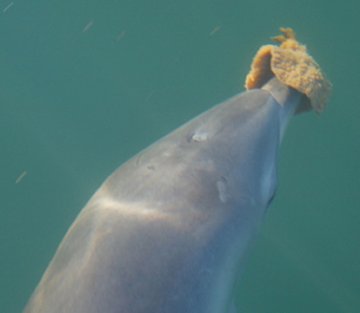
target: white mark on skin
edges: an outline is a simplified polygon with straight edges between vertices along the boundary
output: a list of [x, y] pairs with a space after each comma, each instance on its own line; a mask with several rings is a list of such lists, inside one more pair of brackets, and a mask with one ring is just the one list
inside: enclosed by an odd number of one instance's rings
[[15, 184], [17, 184], [21, 182], [23, 178], [27, 175], [27, 171], [23, 171], [17, 178], [15, 182]]
[[164, 153], [163, 151], [163, 156], [166, 158], [170, 157], [172, 154], [170, 152], [166, 151]]
[[197, 132], [192, 136], [192, 140], [195, 142], [202, 142], [207, 140], [208, 138], [208, 134], [205, 132]]
[[228, 191], [227, 193], [227, 188], [226, 179], [222, 177], [221, 180], [220, 180], [216, 182], [216, 186], [218, 191], [219, 198], [222, 203], [226, 203], [229, 198]]
[[82, 33], [83, 32], [86, 32], [93, 26], [94, 22], [93, 20], [92, 20], [88, 22], [83, 29]]
[[12, 2], [11, 2], [3, 9], [3, 13], [6, 13], [14, 4], [13, 0]]

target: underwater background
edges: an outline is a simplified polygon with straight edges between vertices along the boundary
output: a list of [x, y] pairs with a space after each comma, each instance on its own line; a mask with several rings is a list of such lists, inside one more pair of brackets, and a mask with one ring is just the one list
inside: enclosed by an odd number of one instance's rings
[[300, 41], [306, 44], [333, 84], [333, 93], [327, 110], [319, 116], [313, 112], [300, 115], [292, 120], [281, 148], [278, 192], [257, 239], [251, 247], [246, 269], [236, 289], [237, 304], [245, 313], [300, 313], [309, 312], [344, 313], [360, 312], [360, 79], [359, 1], [317, 0], [290, 1], [238, 0], [178, 1], [120, 0], [0, 0], [0, 229], [0, 313], [20, 313], [69, 226], [90, 197], [108, 175], [130, 157], [170, 131], [203, 111], [243, 90], [243, 83], [254, 54], [261, 45], [270, 43], [269, 37], [277, 35], [279, 26], [293, 26]]

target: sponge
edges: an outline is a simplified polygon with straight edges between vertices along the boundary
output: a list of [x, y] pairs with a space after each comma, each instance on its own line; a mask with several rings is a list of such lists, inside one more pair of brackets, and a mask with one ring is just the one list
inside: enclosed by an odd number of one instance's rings
[[279, 46], [273, 45], [267, 45], [260, 47], [253, 60], [250, 71], [247, 75], [245, 85], [246, 89], [260, 88], [270, 79], [275, 76], [279, 81], [305, 95], [307, 99], [302, 103], [297, 112], [298, 113], [312, 109], [319, 113], [323, 111], [328, 101], [332, 87], [331, 83], [327, 79], [314, 59], [309, 55], [305, 46], [296, 40], [295, 32], [290, 28], [280, 28], [282, 34], [271, 39], [280, 44]]

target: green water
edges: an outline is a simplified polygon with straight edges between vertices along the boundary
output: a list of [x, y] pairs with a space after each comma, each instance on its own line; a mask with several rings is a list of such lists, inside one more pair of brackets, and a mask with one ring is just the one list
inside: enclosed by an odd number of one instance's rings
[[192, 117], [240, 91], [253, 54], [272, 35], [276, 35], [279, 26], [292, 26], [334, 83], [334, 90], [328, 110], [320, 117], [313, 113], [305, 114], [294, 119], [286, 135], [281, 154], [278, 192], [256, 244], [252, 247], [246, 272], [237, 289], [238, 306], [248, 313], [360, 312], [360, 207], [358, 201], [360, 181], [360, 102], [359, 87], [360, 53], [358, 1], [263, 1], [213, 1], [166, 1], [22, 0], [6, 1], [0, 0], [0, 150], [1, 154], [0, 265], [0, 313], [15, 313], [21, 311], [69, 225], [98, 186], [115, 168], [138, 151]]

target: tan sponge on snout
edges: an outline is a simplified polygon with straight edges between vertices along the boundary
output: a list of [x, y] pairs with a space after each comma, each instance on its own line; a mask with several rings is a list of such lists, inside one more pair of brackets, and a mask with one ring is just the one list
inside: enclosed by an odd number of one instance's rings
[[245, 86], [247, 89], [260, 88], [271, 78], [274, 76], [284, 84], [298, 91], [307, 97], [307, 101], [298, 109], [298, 113], [312, 109], [319, 113], [323, 111], [329, 98], [332, 85], [327, 79], [314, 59], [309, 55], [305, 46], [297, 41], [294, 32], [291, 28], [279, 28], [283, 34], [272, 39], [280, 44], [279, 46], [271, 45], [267, 45], [260, 47], [253, 60], [250, 71], [246, 78]]

